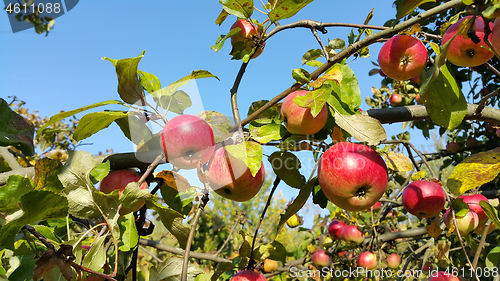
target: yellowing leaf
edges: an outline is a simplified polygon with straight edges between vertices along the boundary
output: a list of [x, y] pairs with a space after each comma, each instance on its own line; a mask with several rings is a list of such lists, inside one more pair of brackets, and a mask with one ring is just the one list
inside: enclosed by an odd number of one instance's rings
[[430, 224], [426, 225], [426, 229], [427, 233], [428, 234], [432, 237], [436, 239], [441, 235], [442, 231], [442, 230], [440, 227], [437, 219], [434, 219]]
[[397, 14], [395, 18], [400, 19], [407, 15], [413, 11], [419, 6], [424, 3], [431, 2], [437, 2], [434, 0], [403, 0], [397, 7]]
[[413, 166], [410, 159], [405, 155], [401, 153], [392, 152], [388, 152], [384, 157], [387, 165], [389, 169], [400, 172], [404, 172], [413, 170]]
[[435, 249], [436, 252], [437, 250], [436, 257], [437, 259], [442, 260], [447, 260], [448, 258], [449, 251], [451, 246], [451, 241], [447, 240], [443, 240], [439, 242]]
[[319, 77], [308, 85], [314, 88], [318, 88], [322, 86], [324, 82], [331, 80], [336, 82], [338, 84], [342, 81], [343, 77], [343, 75], [341, 69], [337, 65], [323, 75]]
[[425, 178], [426, 174], [426, 171], [424, 170], [422, 170], [416, 173], [411, 176], [411, 181], [415, 181]]
[[340, 127], [334, 127], [331, 136], [333, 144], [334, 143], [341, 142], [345, 142], [346, 140], [343, 135], [342, 130]]
[[447, 185], [450, 191], [455, 195], [461, 195], [471, 189], [491, 181], [496, 178], [500, 171], [500, 147], [488, 151], [475, 154], [468, 157], [454, 168], [447, 181]]

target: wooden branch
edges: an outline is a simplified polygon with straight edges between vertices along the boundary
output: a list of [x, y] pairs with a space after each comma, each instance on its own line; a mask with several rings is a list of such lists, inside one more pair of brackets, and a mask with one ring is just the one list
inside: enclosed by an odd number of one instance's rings
[[[142, 239], [139, 239], [139, 244], [146, 246], [154, 247], [155, 248], [159, 250], [164, 251], [178, 255], [184, 255], [185, 251], [182, 249], [171, 246], [165, 245], [153, 240], [144, 239], [140, 238]], [[227, 263], [231, 263], [231, 260], [230, 260], [213, 255], [208, 253], [204, 253], [194, 252], [190, 251], [192, 252], [189, 252], [189, 257], [192, 258], [198, 259], [207, 260], [219, 263], [223, 262]]]

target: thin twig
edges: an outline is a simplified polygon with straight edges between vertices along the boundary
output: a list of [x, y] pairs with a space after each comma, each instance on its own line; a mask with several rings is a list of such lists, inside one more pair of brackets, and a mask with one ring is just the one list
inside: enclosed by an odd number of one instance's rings
[[328, 62], [329, 59], [329, 55], [326, 49], [326, 48], [323, 43], [317, 32], [316, 28], [311, 27], [310, 29], [314, 36], [318, 42]]
[[20, 157], [21, 158], [22, 158], [28, 167], [33, 167], [33, 166], [29, 161], [27, 157], [23, 154], [17, 151], [10, 148], [8, 148], [9, 152]]
[[221, 247], [220, 246], [219, 250], [213, 255], [217, 257], [222, 251], [224, 248], [232, 238], [231, 237], [237, 226], [240, 223], [242, 216], [239, 214], [237, 219], [229, 233], [228, 236]]
[[486, 237], [488, 234], [490, 228], [491, 222], [491, 221], [492, 220], [488, 219], [485, 224], [485, 227], [481, 235], [481, 239], [476, 250], [474, 258], [472, 265], [473, 268], [476, 268], [478, 262], [481, 254], [481, 252], [484, 246]]
[[4, 159], [12, 170], [16, 170], [22, 168], [22, 166], [18, 163], [16, 159], [9, 151], [7, 147], [4, 147], [0, 146], [0, 154]]
[[230, 91], [231, 93], [231, 103], [235, 125], [235, 127], [239, 127], [241, 122], [239, 111], [237, 104], [237, 92], [241, 81], [246, 69], [248, 62], [244, 63], [243, 62], [235, 80], [233, 86]]
[[204, 190], [206, 191], [202, 198], [197, 211], [194, 217], [191, 225], [191, 229], [189, 234], [186, 246], [183, 263], [182, 270], [181, 281], [186, 281], [187, 279], [187, 272], [189, 261], [189, 254], [190, 250], [197, 224], [201, 214], [209, 200], [208, 194], [208, 189]]
[[[141, 245], [153, 247], [159, 250], [164, 251], [178, 255], [186, 255], [186, 251], [182, 249], [160, 243], [156, 241], [139, 238], [139, 244]], [[215, 256], [211, 254], [207, 253], [202, 253], [190, 251], [188, 256], [195, 259], [206, 260], [212, 261], [218, 263], [229, 263], [232, 261], [227, 259]]]
[[482, 110], [484, 109], [489, 99], [496, 95], [500, 92], [500, 87], [494, 91], [483, 97], [480, 103], [476, 109], [475, 114], [476, 115], [480, 115]]
[[[434, 239], [431, 239], [431, 240], [422, 246], [418, 249], [413, 252], [407, 259], [405, 264], [402, 269], [401, 272], [405, 272], [409, 264], [419, 253], [428, 248], [433, 246], [434, 242]], [[398, 277], [397, 281], [403, 280], [402, 279], [403, 275], [402, 275]]]
[[252, 243], [249, 262], [246, 268], [249, 270], [253, 269], [255, 262], [253, 258], [253, 253], [258, 234], [259, 229], [261, 225], [267, 210], [270, 205], [272, 197], [277, 187], [281, 180], [277, 175], [276, 178], [273, 184], [273, 186], [263, 211], [260, 217], [260, 219], [255, 231]]

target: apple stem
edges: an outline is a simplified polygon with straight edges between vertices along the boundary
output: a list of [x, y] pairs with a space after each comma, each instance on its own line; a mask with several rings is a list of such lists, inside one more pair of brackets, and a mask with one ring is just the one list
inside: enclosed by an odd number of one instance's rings
[[[255, 261], [253, 257], [253, 254], [257, 237], [258, 236], [258, 232], [263, 220], [267, 210], [270, 205], [272, 197], [277, 187], [281, 180], [281, 178], [277, 176], [273, 184], [273, 186], [263, 211], [260, 217], [260, 219], [255, 231], [253, 239], [251, 248], [250, 257], [248, 264], [246, 267], [247, 270], [252, 270], [255, 265]], [[183, 281], [185, 280], [180, 280]]]

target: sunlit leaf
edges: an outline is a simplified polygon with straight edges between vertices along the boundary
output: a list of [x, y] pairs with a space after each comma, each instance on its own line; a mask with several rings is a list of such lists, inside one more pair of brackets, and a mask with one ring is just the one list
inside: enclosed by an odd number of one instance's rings
[[435, 2], [435, 0], [404, 0], [398, 5], [397, 6], [397, 14], [395, 18], [400, 19], [412, 12], [419, 6], [424, 3], [431, 2]]
[[495, 179], [500, 172], [500, 148], [495, 148], [495, 149], [474, 154], [466, 158], [454, 168], [447, 181], [447, 185], [450, 191], [451, 192], [456, 195], [461, 195], [471, 189], [489, 182]]
[[382, 141], [386, 140], [387, 136], [385, 130], [382, 126], [380, 122], [376, 119], [366, 115], [357, 114], [351, 115], [343, 115], [336, 112], [334, 117], [337, 125], [347, 132], [356, 139], [363, 142], [367, 142], [369, 146], [370, 145], [378, 145]]
[[389, 169], [399, 172], [404, 172], [413, 170], [413, 166], [411, 160], [405, 155], [401, 153], [393, 152], [389, 152], [383, 156], [387, 165]]
[[276, 0], [273, 6], [274, 8], [270, 11], [269, 16], [270, 19], [273, 23], [280, 20], [292, 17], [303, 8], [314, 0]]
[[306, 108], [310, 108], [311, 116], [315, 117], [322, 111], [328, 98], [329, 98], [331, 91], [331, 87], [328, 85], [324, 85], [318, 89], [307, 92], [304, 96], [298, 95], [296, 96], [293, 101], [298, 106]]
[[106, 128], [114, 121], [121, 118], [128, 117], [128, 112], [116, 111], [106, 111], [104, 112], [95, 112], [89, 113], [83, 116], [80, 120], [73, 134], [74, 139], [78, 141], [85, 139], [93, 135], [99, 131]]
[[223, 5], [223, 9], [229, 14], [233, 15], [239, 18], [243, 18], [247, 19], [250, 18], [253, 13], [254, 9], [254, 5], [253, 0], [219, 0], [219, 3]]

